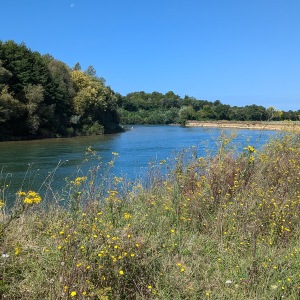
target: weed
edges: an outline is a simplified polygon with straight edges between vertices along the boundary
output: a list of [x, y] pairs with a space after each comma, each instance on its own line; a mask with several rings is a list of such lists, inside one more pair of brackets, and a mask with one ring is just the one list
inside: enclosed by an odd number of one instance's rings
[[[1, 194], [0, 208], [1, 222], [0, 292], [2, 299], [253, 299], [299, 299], [300, 295], [300, 143], [299, 132], [283, 134], [258, 151], [250, 144], [239, 155], [225, 147], [229, 144], [228, 137], [222, 137], [220, 149], [215, 156], [200, 157], [183, 151], [177, 158], [177, 163], [164, 178], [162, 172], [152, 169], [146, 188], [138, 181], [128, 187], [123, 179], [101, 171], [103, 166], [99, 164], [86, 174], [78, 171], [78, 176], [70, 180], [61, 195], [47, 194], [56, 199], [65, 199], [62, 206], [60, 201], [48, 201], [47, 206], [42, 203], [46, 201], [38, 192], [24, 190], [18, 193], [14, 207], [10, 212], [6, 209], [5, 192]], [[87, 155], [96, 156], [90, 148]], [[167, 166], [168, 162], [164, 161], [159, 166]], [[113, 166], [114, 155], [109, 167]]]

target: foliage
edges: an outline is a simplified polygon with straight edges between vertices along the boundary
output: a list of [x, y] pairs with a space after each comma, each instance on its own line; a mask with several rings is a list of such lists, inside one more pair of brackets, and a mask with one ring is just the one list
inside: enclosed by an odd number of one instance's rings
[[79, 62], [72, 68], [48, 54], [42, 55], [27, 48], [25, 44], [17, 44], [13, 41], [0, 42], [0, 140], [49, 137], [105, 133], [121, 131], [119, 124], [170, 124], [179, 123], [183, 125], [189, 120], [227, 120], [244, 121], [299, 120], [300, 111], [281, 112], [272, 107], [266, 108], [254, 104], [241, 107], [222, 104], [220, 100], [210, 101], [197, 99], [186, 95], [182, 98], [171, 91], [164, 94], [157, 92], [147, 93], [143, 91], [129, 93], [125, 96], [115, 93], [105, 82], [104, 78], [97, 76], [95, 68], [91, 65], [83, 72]]
[[[142, 91], [129, 94], [125, 96], [121, 96], [118, 103], [121, 123], [126, 124], [162, 124], [179, 123], [184, 125], [189, 120], [223, 120], [246, 121], [259, 121], [282, 120], [298, 120], [299, 112], [281, 112], [272, 107], [266, 108], [254, 104], [241, 107], [227, 105], [223, 104], [218, 100], [212, 102], [205, 100], [198, 100], [193, 97], [186, 96], [182, 98], [170, 91], [165, 94], [155, 92], [151, 93], [146, 93]], [[166, 118], [161, 117], [165, 114]]]
[[[299, 241], [300, 227], [300, 139], [299, 132], [281, 134], [259, 151], [250, 144], [238, 155], [230, 144], [230, 136], [222, 135], [215, 141], [220, 146], [216, 156], [197, 157], [193, 151], [184, 150], [176, 156], [174, 168], [172, 161], [161, 161], [158, 169], [150, 166], [148, 188], [138, 182], [127, 184], [124, 179], [116, 176], [98, 177], [101, 163], [85, 175], [80, 173], [67, 186], [62, 193], [55, 194], [51, 189], [43, 197], [32, 191], [20, 191], [15, 206], [8, 212], [5, 199], [0, 200], [1, 229], [0, 260], [1, 271], [0, 292], [3, 299], [218, 299], [299, 299], [300, 273], [300, 245]], [[97, 159], [97, 153], [88, 147], [87, 154], [89, 159]], [[160, 176], [161, 168], [165, 168], [168, 175]], [[113, 157], [108, 167], [112, 166], [117, 154], [113, 152]]]
[[[117, 99], [112, 90], [104, 84], [104, 80], [95, 76], [95, 69], [90, 66], [85, 74], [80, 71], [80, 65], [76, 65], [76, 69], [72, 70], [65, 64], [48, 55], [42, 55], [27, 48], [25, 44], [17, 44], [11, 40], [4, 43], [0, 41], [0, 120], [1, 124], [0, 133], [0, 139], [46, 137], [74, 134], [83, 134], [87, 132], [104, 132], [97, 130], [86, 130], [90, 126], [95, 126], [96, 122], [103, 127], [105, 131], [109, 132], [121, 130], [118, 126], [119, 120], [116, 105]], [[80, 122], [71, 122], [77, 117]]]

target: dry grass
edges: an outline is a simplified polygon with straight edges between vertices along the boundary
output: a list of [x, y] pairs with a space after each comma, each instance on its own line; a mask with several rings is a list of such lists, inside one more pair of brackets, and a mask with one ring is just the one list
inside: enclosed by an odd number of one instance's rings
[[249, 129], [254, 130], [252, 129], [263, 130], [287, 130], [294, 129], [299, 130], [300, 126], [300, 121], [229, 121], [223, 120], [221, 121], [188, 121], [186, 124], [187, 127], [204, 127], [213, 128], [215, 127], [220, 128], [243, 129]]
[[[25, 204], [20, 197], [11, 215], [2, 206], [0, 274], [0, 292], [2, 299], [243, 299], [300, 299], [300, 135], [296, 132], [285, 134], [269, 143], [263, 150], [257, 151], [250, 145], [238, 156], [222, 147], [216, 157], [192, 158], [184, 164], [184, 153], [178, 158], [176, 167], [166, 178], [151, 176], [151, 184], [147, 189], [137, 183], [124, 194], [120, 189], [123, 179], [115, 177], [109, 181], [109, 190], [103, 192], [102, 188], [95, 186], [95, 173], [91, 172], [85, 177], [74, 179], [66, 189], [68, 205], [60, 206], [54, 203], [49, 206], [43, 206], [44, 199], [38, 204]], [[162, 167], [168, 168], [168, 162], [162, 162]], [[62, 195], [55, 195], [56, 200]]]

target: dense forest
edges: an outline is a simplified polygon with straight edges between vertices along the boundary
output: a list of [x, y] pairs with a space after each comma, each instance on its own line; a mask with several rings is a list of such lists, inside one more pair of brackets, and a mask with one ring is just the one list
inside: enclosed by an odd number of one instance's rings
[[187, 120], [196, 120], [200, 121], [211, 120], [223, 120], [246, 121], [293, 120], [291, 121], [299, 120], [300, 110], [296, 111], [290, 111], [286, 112], [277, 110], [273, 107], [267, 108], [253, 104], [242, 107], [226, 105], [219, 100], [212, 102], [205, 100], [198, 100], [193, 97], [186, 96], [182, 98], [170, 91], [165, 94], [154, 92], [152, 93], [138, 92], [131, 93], [125, 96], [119, 97], [118, 108], [119, 115], [122, 123], [126, 124], [162, 124], [179, 123], [184, 125]]
[[146, 93], [142, 91], [130, 93], [124, 96], [115, 92], [107, 85], [102, 77], [98, 77], [92, 65], [82, 72], [79, 62], [72, 68], [49, 55], [43, 55], [35, 51], [30, 50], [24, 43], [18, 44], [13, 41], [0, 42], [0, 140], [49, 137], [99, 134], [116, 132], [122, 130], [120, 124], [162, 124], [179, 123], [184, 125], [187, 120], [252, 120], [256, 121], [275, 120], [299, 120], [300, 110], [296, 111], [280, 112], [272, 107], [266, 108], [254, 104], [244, 107], [240, 107], [223, 104], [218, 100], [212, 102], [205, 100], [200, 100], [187, 96], [182, 98], [171, 91], [164, 94], [158, 92]]
[[94, 69], [91, 65], [85, 72], [81, 71], [79, 62], [73, 69], [49, 55], [42, 55], [27, 48], [25, 44], [17, 44], [12, 41], [0, 42], [0, 139], [46, 137], [82, 135], [108, 133], [120, 130], [120, 122], [117, 110], [117, 96], [111, 88], [106, 86], [103, 79], [97, 77]]

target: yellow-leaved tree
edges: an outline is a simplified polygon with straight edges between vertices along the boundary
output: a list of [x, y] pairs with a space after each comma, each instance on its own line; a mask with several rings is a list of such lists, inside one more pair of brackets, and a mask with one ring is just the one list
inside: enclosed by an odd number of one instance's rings
[[80, 70], [71, 70], [71, 76], [75, 86], [76, 95], [73, 99], [73, 108], [76, 115], [75, 119], [83, 125], [83, 132], [89, 134], [98, 133], [102, 133], [105, 131], [110, 131], [110, 127], [115, 126], [120, 122], [116, 111], [117, 107], [117, 98], [114, 92], [110, 88], [106, 86], [102, 80], [95, 76], [91, 76]]

